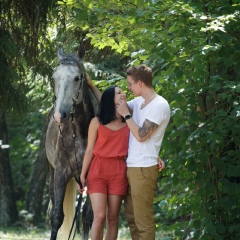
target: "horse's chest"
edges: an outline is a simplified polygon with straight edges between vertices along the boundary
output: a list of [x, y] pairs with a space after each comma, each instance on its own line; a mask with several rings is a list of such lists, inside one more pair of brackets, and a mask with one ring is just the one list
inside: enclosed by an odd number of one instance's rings
[[69, 164], [69, 162], [76, 163], [76, 161], [80, 163], [83, 159], [83, 158], [85, 151], [87, 142], [86, 139], [81, 138], [80, 134], [76, 133], [73, 132], [71, 128], [66, 128], [63, 130], [57, 128], [53, 126], [49, 126], [47, 133], [46, 140], [46, 151], [47, 157], [49, 161], [53, 168], [59, 167], [66, 166], [66, 168]]

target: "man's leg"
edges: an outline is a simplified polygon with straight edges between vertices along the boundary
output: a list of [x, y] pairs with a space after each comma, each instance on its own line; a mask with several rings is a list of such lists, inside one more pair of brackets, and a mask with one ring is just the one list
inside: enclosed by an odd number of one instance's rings
[[146, 168], [128, 168], [128, 178], [131, 192], [132, 206], [135, 223], [139, 232], [139, 238], [135, 239], [144, 240], [155, 240], [155, 228], [154, 217], [153, 204], [154, 196], [157, 180], [158, 174], [158, 170], [157, 166]]
[[139, 240], [139, 232], [137, 226], [136, 226], [134, 218], [133, 207], [131, 195], [131, 187], [129, 184], [128, 191], [128, 192], [124, 199], [124, 207], [126, 218], [128, 222], [128, 227], [129, 225], [132, 240]]

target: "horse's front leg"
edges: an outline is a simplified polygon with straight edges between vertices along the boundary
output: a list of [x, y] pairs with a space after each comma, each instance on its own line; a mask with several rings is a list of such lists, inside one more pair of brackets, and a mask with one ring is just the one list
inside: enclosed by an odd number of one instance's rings
[[51, 229], [52, 227], [51, 234], [51, 240], [56, 240], [58, 231], [61, 226], [63, 222], [64, 217], [63, 206], [64, 197], [66, 189], [66, 185], [67, 185], [65, 177], [63, 176], [63, 172], [57, 171], [55, 169], [54, 180], [54, 198], [53, 211], [51, 215]]
[[52, 217], [54, 209], [55, 198], [54, 195], [54, 170], [52, 166], [50, 165], [49, 164], [50, 170], [50, 177], [49, 190], [50, 198], [52, 206], [51, 207], [50, 219], [52, 219]]

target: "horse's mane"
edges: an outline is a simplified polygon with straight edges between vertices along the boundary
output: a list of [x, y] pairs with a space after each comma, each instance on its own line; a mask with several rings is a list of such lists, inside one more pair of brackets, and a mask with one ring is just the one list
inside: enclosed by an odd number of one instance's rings
[[67, 65], [74, 65], [79, 67], [82, 68], [82, 65], [80, 60], [76, 55], [68, 54], [66, 55], [64, 55], [58, 63], [59, 66], [60, 64]]

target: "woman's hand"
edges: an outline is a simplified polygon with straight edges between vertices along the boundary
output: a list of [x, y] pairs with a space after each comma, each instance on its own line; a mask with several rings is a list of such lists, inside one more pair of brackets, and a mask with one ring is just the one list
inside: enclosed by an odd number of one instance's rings
[[91, 80], [90, 76], [86, 73], [86, 81], [88, 86], [91, 87], [94, 85]]
[[82, 189], [81, 187], [78, 183], [77, 187], [78, 191], [80, 194], [83, 194], [84, 190], [85, 192], [85, 187], [86, 181], [84, 176], [80, 176], [80, 180], [82, 185]]
[[89, 88], [94, 96], [98, 102], [99, 103], [101, 99], [102, 95], [102, 94], [99, 90], [93, 83], [89, 75], [86, 73], [86, 81]]

